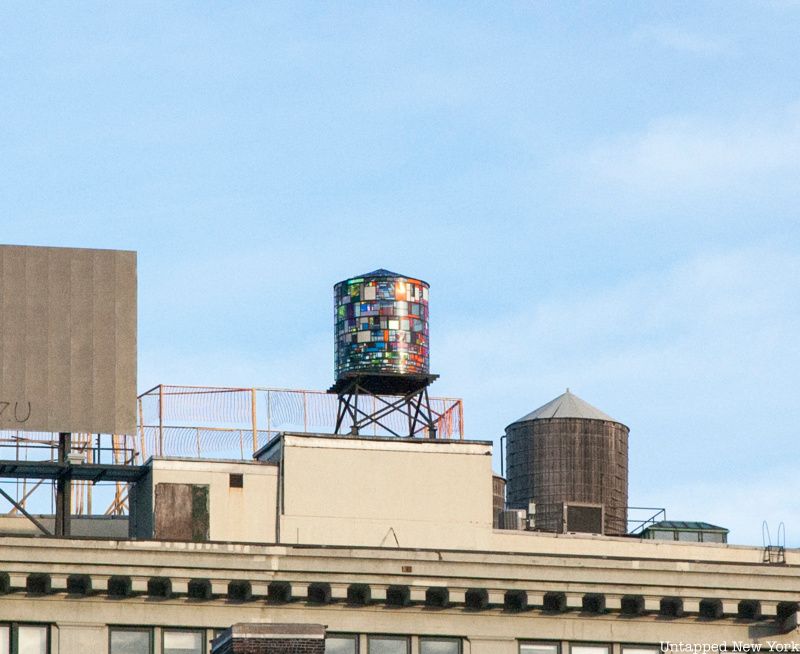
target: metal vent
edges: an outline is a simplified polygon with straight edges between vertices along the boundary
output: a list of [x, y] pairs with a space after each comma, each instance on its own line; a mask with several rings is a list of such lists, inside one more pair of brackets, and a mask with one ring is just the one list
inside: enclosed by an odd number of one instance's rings
[[571, 532], [592, 533], [603, 534], [603, 505], [573, 504], [564, 503], [564, 532]]

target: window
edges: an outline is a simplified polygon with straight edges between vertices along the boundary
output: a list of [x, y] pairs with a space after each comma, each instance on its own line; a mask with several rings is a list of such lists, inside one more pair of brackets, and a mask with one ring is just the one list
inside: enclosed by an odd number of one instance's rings
[[370, 636], [368, 642], [368, 654], [409, 654], [409, 643], [408, 638], [404, 637], [390, 636]]
[[622, 645], [622, 654], [660, 654], [660, 646], [630, 645]]
[[13, 624], [0, 624], [0, 654], [49, 654], [49, 627], [45, 625]]
[[702, 538], [703, 542], [725, 543], [725, 537], [723, 533], [715, 532], [702, 532]]
[[325, 654], [357, 654], [358, 650], [358, 637], [354, 635], [329, 635], [326, 636], [325, 649]]
[[651, 538], [658, 540], [675, 540], [675, 535], [673, 531], [659, 530], [651, 530]]
[[205, 635], [204, 630], [168, 630], [164, 629], [162, 634], [163, 640], [162, 650], [163, 654], [204, 654], [205, 651], [204, 642]]
[[17, 654], [47, 654], [48, 648], [48, 626], [20, 625], [17, 628]]
[[152, 630], [148, 629], [111, 628], [110, 633], [110, 643], [109, 654], [151, 654], [152, 650]]
[[520, 643], [520, 654], [559, 654], [559, 650], [560, 648], [558, 643]]
[[570, 645], [570, 654], [610, 654], [610, 647], [607, 645]]
[[419, 642], [420, 646], [420, 654], [461, 654], [461, 640], [454, 638], [432, 638], [422, 637]]

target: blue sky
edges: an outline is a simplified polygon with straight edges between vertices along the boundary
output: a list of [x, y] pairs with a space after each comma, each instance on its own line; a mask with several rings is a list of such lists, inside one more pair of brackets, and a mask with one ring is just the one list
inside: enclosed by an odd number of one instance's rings
[[5, 243], [135, 249], [139, 254], [139, 384], [141, 391], [159, 383], [326, 388], [332, 383], [332, 285], [341, 279], [383, 266], [431, 283], [432, 370], [441, 375], [434, 393], [464, 397], [468, 436], [496, 440], [508, 423], [555, 397], [567, 388], [631, 427], [631, 504], [667, 507], [668, 518], [704, 520], [730, 527], [735, 542], [761, 544], [761, 520], [787, 523], [787, 543], [800, 546], [800, 484], [797, 480], [800, 298], [800, 87], [798, 81], [800, 2], [462, 3], [5, 3], [0, 9], [0, 238]]

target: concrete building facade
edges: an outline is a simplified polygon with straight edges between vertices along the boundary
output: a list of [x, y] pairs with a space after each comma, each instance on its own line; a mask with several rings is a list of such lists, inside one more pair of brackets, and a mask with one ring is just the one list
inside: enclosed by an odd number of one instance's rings
[[752, 644], [777, 648], [800, 642], [796, 624], [797, 601], [800, 597], [800, 551], [786, 551], [780, 563], [769, 562], [761, 548], [705, 543], [494, 529], [490, 442], [345, 437], [315, 434], [284, 434], [257, 453], [256, 462], [152, 458], [130, 495], [129, 538], [97, 537], [52, 538], [27, 536], [17, 525], [15, 534], [0, 537], [0, 654], [208, 654], [212, 640], [236, 623], [323, 625], [326, 651], [332, 654], [655, 654], [663, 644], [734, 648]]

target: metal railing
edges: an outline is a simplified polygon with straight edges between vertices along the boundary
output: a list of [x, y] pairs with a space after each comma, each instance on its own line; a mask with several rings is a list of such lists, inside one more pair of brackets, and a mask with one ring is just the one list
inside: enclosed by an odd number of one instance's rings
[[[270, 388], [237, 388], [158, 385], [137, 397], [137, 428], [135, 434], [119, 435], [72, 433], [72, 450], [84, 454], [86, 463], [141, 465], [151, 456], [233, 459], [247, 460], [280, 432], [293, 431], [331, 433], [336, 422], [337, 396], [323, 391]], [[53, 461], [57, 459], [58, 433], [0, 431], [0, 459], [22, 461]], [[430, 398], [432, 410], [436, 416], [437, 439], [463, 439], [463, 403], [457, 398]], [[88, 481], [72, 480], [72, 513], [91, 514], [94, 484]], [[51, 487], [50, 481], [21, 479], [13, 483], [13, 489], [6, 488], [23, 508], [35, 495]], [[117, 482], [105, 514], [119, 514], [127, 511], [127, 484]], [[376, 426], [371, 435], [385, 435]], [[16, 514], [19, 510], [14, 506], [8, 515]]]
[[[666, 512], [665, 508], [651, 507], [627, 507], [628, 516], [627, 522], [629, 535], [639, 535], [648, 527], [658, 522], [666, 520]], [[631, 517], [631, 512], [642, 512], [639, 518]]]
[[[153, 454], [161, 455], [175, 449], [168, 440], [178, 438], [185, 442], [187, 431], [195, 430], [197, 440], [202, 440], [199, 435], [215, 432], [234, 434], [250, 433], [251, 454], [280, 432], [293, 431], [331, 433], [334, 429], [338, 404], [337, 395], [320, 391], [273, 388], [239, 388], [176, 386], [159, 385], [139, 396], [137, 409], [140, 436], [146, 450]], [[448, 439], [463, 439], [463, 405], [461, 399], [432, 397], [430, 401], [432, 410], [436, 416], [437, 438]], [[387, 425], [395, 419], [398, 432], [406, 427], [404, 415], [388, 416]], [[389, 435], [373, 425], [372, 436]], [[369, 398], [377, 406], [377, 399]]]

